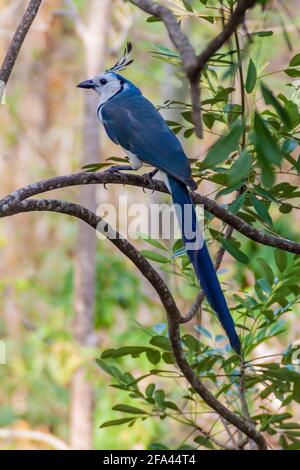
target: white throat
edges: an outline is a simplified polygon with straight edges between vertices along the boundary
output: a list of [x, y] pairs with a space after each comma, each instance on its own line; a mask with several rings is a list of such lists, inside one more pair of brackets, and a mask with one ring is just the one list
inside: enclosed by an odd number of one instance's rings
[[102, 90], [101, 88], [101, 93], [98, 95], [100, 96], [98, 105], [99, 107], [106, 103], [108, 101], [119, 92], [122, 90], [126, 90], [128, 88], [128, 84], [124, 83], [125, 84], [121, 84], [118, 80], [118, 82], [114, 82], [108, 83]]

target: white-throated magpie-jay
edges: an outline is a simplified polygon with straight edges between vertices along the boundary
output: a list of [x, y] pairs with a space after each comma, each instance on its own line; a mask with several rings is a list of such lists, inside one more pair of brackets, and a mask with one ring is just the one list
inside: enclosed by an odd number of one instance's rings
[[[206, 245], [199, 233], [196, 214], [189, 192], [188, 188], [195, 190], [197, 186], [192, 177], [189, 162], [179, 140], [169, 128], [163, 118], [149, 100], [145, 98], [134, 84], [116, 72], [129, 65], [132, 61], [127, 58], [132, 48], [129, 43], [123, 58], [112, 68], [92, 79], [80, 83], [77, 87], [95, 90], [100, 97], [97, 114], [100, 121], [103, 125], [109, 138], [124, 149], [132, 165], [114, 166], [107, 171], [130, 170], [138, 170], [144, 162], [154, 167], [163, 173], [168, 188], [172, 196], [174, 204], [181, 209], [181, 214], [178, 219], [187, 253], [193, 265], [196, 274], [210, 304], [226, 332], [232, 347], [239, 354], [241, 350], [240, 342], [235, 330], [235, 326], [229, 310]], [[185, 207], [191, 208], [190, 212], [186, 211]]]

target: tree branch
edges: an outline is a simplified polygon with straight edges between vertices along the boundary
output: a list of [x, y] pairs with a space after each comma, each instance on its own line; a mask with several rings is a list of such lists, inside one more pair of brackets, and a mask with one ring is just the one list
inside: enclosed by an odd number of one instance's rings
[[22, 45], [37, 14], [42, 1], [43, 0], [30, 0], [29, 4], [23, 17], [14, 35], [3, 62], [0, 69], [0, 104], [4, 90], [4, 89], [8, 81], [14, 66]]
[[190, 89], [192, 106], [193, 120], [195, 128], [195, 133], [199, 138], [203, 137], [200, 100], [200, 88], [199, 84], [200, 80], [200, 70], [196, 71], [197, 59], [195, 50], [185, 33], [183, 32], [177, 19], [170, 9], [151, 0], [129, 0], [135, 5], [146, 12], [161, 19], [164, 23], [168, 32], [170, 39], [180, 54], [185, 72], [190, 84]]
[[244, 20], [247, 10], [253, 7], [257, 2], [257, 0], [239, 0], [236, 8], [232, 14], [230, 19], [223, 29], [221, 33], [214, 38], [200, 55], [196, 55], [195, 50], [188, 37], [182, 30], [176, 17], [170, 9], [151, 0], [130, 0], [130, 2], [151, 15], [160, 18], [164, 23], [172, 42], [180, 54], [185, 72], [190, 84], [190, 90], [192, 106], [193, 120], [195, 129], [195, 133], [199, 138], [203, 137], [201, 113], [201, 99], [200, 80], [202, 71], [215, 52], [223, 46], [238, 27]]
[[16, 198], [5, 209], [7, 216], [25, 212], [40, 211], [46, 211], [62, 213], [72, 216], [84, 221], [96, 230], [100, 230], [126, 257], [130, 259], [155, 289], [161, 300], [167, 314], [170, 339], [177, 364], [187, 380], [203, 400], [221, 416], [240, 430], [256, 443], [259, 449], [266, 449], [267, 445], [263, 435], [256, 431], [255, 427], [225, 407], [222, 403], [218, 401], [198, 378], [193, 370], [185, 359], [180, 336], [180, 322], [181, 316], [170, 291], [165, 282], [151, 265], [134, 246], [114, 230], [109, 224], [104, 222], [101, 218], [82, 206], [65, 201], [50, 199], [30, 199], [17, 201]]
[[165, 309], [168, 310], [174, 319], [180, 320], [180, 313], [168, 287], [162, 278], [146, 259], [125, 239], [99, 217], [89, 210], [82, 206], [65, 201], [50, 199], [42, 199], [38, 200], [32, 199], [27, 199], [11, 205], [7, 209], [6, 216], [14, 215], [19, 213], [37, 211], [46, 211], [66, 214], [82, 220], [92, 227], [105, 235], [123, 253], [137, 266], [143, 276], [147, 279], [157, 292]]
[[[19, 189], [3, 198], [0, 202], [0, 218], [7, 216], [6, 212], [10, 205], [22, 200], [51, 190], [64, 188], [77, 185], [96, 184], [118, 184], [129, 185], [144, 188], [161, 192], [168, 193], [166, 186], [161, 181], [155, 180], [148, 182], [141, 176], [133, 174], [119, 173], [110, 174], [105, 172], [99, 172], [93, 173], [85, 172], [81, 172], [70, 175], [54, 177], [49, 179], [43, 180]], [[193, 193], [192, 198], [195, 204], [203, 205], [206, 210], [247, 237], [259, 243], [297, 254], [300, 254], [300, 243], [295, 242], [282, 237], [263, 232], [253, 227], [236, 215], [231, 213], [225, 208], [221, 206], [211, 199], [198, 193]]]
[[221, 33], [212, 40], [206, 48], [201, 54], [197, 56], [197, 62], [195, 68], [196, 71], [202, 71], [205, 66], [212, 56], [227, 42], [231, 35], [235, 32], [238, 27], [244, 20], [247, 10], [252, 9], [257, 2], [257, 0], [239, 0], [236, 8], [233, 12], [228, 23], [225, 26]]
[[52, 448], [56, 450], [70, 450], [69, 446], [63, 441], [57, 437], [49, 433], [34, 430], [30, 430], [2, 428], [0, 431], [0, 439], [5, 440], [19, 440], [34, 441]]
[[88, 29], [84, 23], [81, 18], [78, 10], [73, 0], [64, 0], [67, 9], [66, 14], [70, 16], [74, 23], [75, 28], [78, 35], [84, 43], [86, 46], [87, 44], [87, 36], [91, 33], [89, 33]]

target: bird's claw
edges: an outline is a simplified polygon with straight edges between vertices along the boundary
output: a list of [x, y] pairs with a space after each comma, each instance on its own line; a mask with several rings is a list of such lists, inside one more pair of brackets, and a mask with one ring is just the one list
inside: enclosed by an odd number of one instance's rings
[[144, 193], [145, 191], [145, 186], [149, 187], [149, 189], [152, 189], [153, 194], [155, 190], [154, 184], [153, 177], [157, 172], [157, 170], [153, 170], [153, 171], [146, 173], [145, 172], [142, 176], [144, 185], [143, 188]]

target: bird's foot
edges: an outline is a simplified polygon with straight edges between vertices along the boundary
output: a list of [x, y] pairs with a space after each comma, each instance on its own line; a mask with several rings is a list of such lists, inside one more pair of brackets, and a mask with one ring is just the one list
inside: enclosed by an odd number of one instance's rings
[[[157, 169], [156, 169], [152, 171], [144, 174], [142, 176], [144, 184], [144, 186], [146, 186], [154, 192], [154, 183], [153, 178], [158, 171]], [[143, 187], [143, 191], [145, 188], [146, 187]]]
[[133, 169], [132, 168], [130, 165], [116, 165], [111, 167], [104, 171], [107, 173], [117, 173], [121, 171], [119, 170], [125, 170], [129, 171]]

